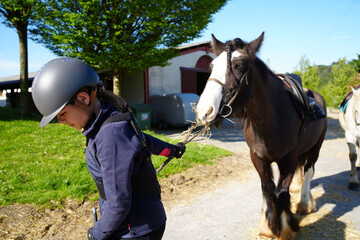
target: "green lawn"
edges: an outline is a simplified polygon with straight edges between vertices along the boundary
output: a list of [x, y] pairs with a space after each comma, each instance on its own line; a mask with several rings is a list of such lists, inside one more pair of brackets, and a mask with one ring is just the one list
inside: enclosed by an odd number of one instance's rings
[[[41, 129], [39, 127], [39, 122], [32, 120], [14, 120], [8, 121], [2, 119], [11, 119], [11, 117], [4, 117], [5, 115], [0, 109], [0, 185], [0, 205], [7, 205], [15, 203], [34, 203], [41, 206], [46, 206], [50, 205], [55, 206], [61, 204], [61, 199], [74, 198], [80, 200], [88, 198], [96, 199], [96, 187], [87, 169], [84, 155], [85, 139], [81, 132], [64, 125], [52, 123]], [[189, 143], [185, 154], [182, 159], [173, 159], [162, 171], [159, 175], [160, 178], [164, 177], [198, 164], [211, 164], [213, 160], [232, 154], [231, 152], [208, 145], [201, 149], [196, 143]], [[153, 156], [153, 162], [156, 169], [167, 158], [159, 156]], [[161, 135], [157, 135], [153, 132], [149, 131], [145, 132], [166, 141], [170, 142], [171, 140]]]

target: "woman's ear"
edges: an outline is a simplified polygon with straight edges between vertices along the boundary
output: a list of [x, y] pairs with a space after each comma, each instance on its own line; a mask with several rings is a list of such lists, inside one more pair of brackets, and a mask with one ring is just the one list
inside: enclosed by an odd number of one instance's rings
[[86, 105], [89, 105], [90, 101], [90, 96], [85, 92], [79, 92], [77, 95], [76, 100]]

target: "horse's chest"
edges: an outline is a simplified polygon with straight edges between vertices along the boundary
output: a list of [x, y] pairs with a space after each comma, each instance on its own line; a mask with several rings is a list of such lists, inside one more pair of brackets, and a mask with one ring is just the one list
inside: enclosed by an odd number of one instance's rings
[[244, 133], [246, 141], [249, 147], [251, 152], [256, 154], [260, 158], [266, 160], [272, 161], [276, 161], [284, 156], [288, 154], [288, 150], [293, 148], [289, 145], [293, 144], [288, 139], [282, 138], [273, 138], [272, 135], [261, 134], [255, 130], [248, 128], [249, 129], [244, 129]]

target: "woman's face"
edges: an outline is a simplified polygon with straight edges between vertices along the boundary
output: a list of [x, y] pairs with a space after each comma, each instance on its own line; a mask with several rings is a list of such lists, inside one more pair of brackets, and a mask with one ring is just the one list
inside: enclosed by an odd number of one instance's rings
[[67, 124], [67, 125], [76, 129], [79, 130], [83, 129], [89, 120], [89, 116], [83, 111], [78, 108], [77, 108], [72, 105], [66, 105], [57, 115], [58, 120], [60, 124]]
[[[73, 105], [69, 104], [67, 104], [57, 115], [58, 120], [60, 124], [65, 124], [78, 130], [82, 130], [86, 125], [89, 120], [89, 113], [88, 113], [81, 109]], [[89, 95], [86, 95], [88, 94], [82, 92], [77, 95], [77, 99], [76, 100], [84, 104], [88, 104], [89, 102]]]

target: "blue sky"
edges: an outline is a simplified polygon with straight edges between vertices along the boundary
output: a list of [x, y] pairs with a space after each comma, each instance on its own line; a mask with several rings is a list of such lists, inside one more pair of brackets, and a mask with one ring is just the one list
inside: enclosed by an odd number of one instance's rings
[[[311, 64], [318, 64], [329, 65], [343, 57], [348, 60], [357, 59], [357, 54], [360, 54], [360, 0], [272, 0], [255, 0], [249, 1], [231, 0], [218, 13], [213, 16], [213, 20], [202, 33], [202, 37], [194, 39], [191, 43], [211, 40], [211, 34], [221, 41], [226, 41], [238, 37], [246, 41], [250, 41], [256, 38], [265, 30], [265, 39], [258, 55], [270, 68], [278, 73], [291, 72], [295, 70], [302, 56], [310, 60]], [[9, 76], [19, 74], [19, 68], [20, 64], [18, 35], [14, 29], [7, 28], [0, 23], [0, 77]], [[53, 58], [57, 57], [44, 47], [29, 40], [28, 46], [29, 50], [29, 72], [37, 71], [41, 66]]]

